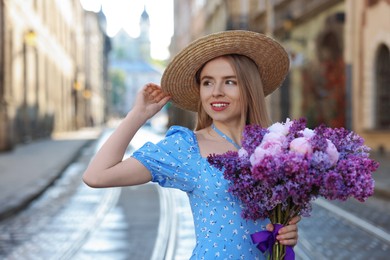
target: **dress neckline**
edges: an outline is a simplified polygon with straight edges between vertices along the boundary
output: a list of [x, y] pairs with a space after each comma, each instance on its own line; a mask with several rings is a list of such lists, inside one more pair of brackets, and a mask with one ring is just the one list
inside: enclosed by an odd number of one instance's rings
[[239, 145], [228, 136], [221, 131], [213, 124], [212, 123], [211, 127], [215, 132], [223, 138], [230, 143], [238, 150], [242, 147]]

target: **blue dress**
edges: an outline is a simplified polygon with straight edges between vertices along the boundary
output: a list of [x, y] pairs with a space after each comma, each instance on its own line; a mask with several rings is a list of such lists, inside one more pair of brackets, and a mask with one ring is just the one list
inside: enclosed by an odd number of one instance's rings
[[201, 156], [195, 133], [187, 128], [177, 126], [173, 126], [168, 131], [165, 138], [156, 144], [148, 142], [131, 156], [140, 161], [151, 173], [153, 181], [164, 187], [177, 188], [187, 193], [193, 214], [196, 237], [196, 244], [191, 259], [260, 259], [264, 258], [262, 254], [251, 241], [250, 234], [264, 230], [268, 220], [260, 221], [245, 220], [241, 216], [241, 203], [227, 191], [228, 183], [223, 177], [223, 173], [209, 164], [206, 158]]

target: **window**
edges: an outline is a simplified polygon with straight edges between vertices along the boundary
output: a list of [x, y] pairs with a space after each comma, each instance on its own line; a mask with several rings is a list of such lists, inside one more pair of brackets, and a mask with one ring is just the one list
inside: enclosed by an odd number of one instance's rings
[[390, 53], [389, 49], [386, 45], [382, 44], [379, 48], [377, 52], [375, 63], [375, 76], [376, 98], [376, 109], [375, 113], [376, 117], [376, 128], [381, 129], [390, 129], [390, 75]]

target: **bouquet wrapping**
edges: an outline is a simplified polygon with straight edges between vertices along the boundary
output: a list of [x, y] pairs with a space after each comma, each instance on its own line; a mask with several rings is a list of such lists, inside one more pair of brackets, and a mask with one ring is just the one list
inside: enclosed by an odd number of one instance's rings
[[370, 148], [365, 145], [363, 138], [351, 131], [341, 128], [332, 128], [321, 125], [313, 129], [307, 128], [305, 118], [295, 120], [288, 119], [284, 122], [274, 124], [267, 128], [256, 125], [247, 125], [244, 130], [242, 138], [242, 147], [237, 151], [229, 151], [223, 154], [213, 154], [208, 156], [208, 162], [212, 165], [223, 171], [224, 177], [229, 183], [229, 191], [243, 203], [242, 218], [255, 220], [269, 218], [274, 225], [274, 232], [263, 231], [252, 234], [252, 239], [259, 249], [270, 259], [294, 259], [294, 253], [291, 247], [286, 247], [277, 243], [276, 236], [278, 230], [285, 225], [295, 216], [310, 216], [311, 208], [311, 202], [319, 196], [329, 200], [345, 200], [351, 197], [363, 202], [374, 193], [374, 181], [371, 175], [380, 165], [369, 157]]

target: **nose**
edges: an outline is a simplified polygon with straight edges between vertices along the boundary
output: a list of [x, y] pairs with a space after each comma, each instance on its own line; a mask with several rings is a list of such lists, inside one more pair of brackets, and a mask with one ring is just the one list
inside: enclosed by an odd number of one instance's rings
[[223, 85], [222, 83], [218, 83], [214, 85], [213, 91], [212, 93], [213, 97], [225, 96], [223, 95], [225, 95], [223, 89]]

